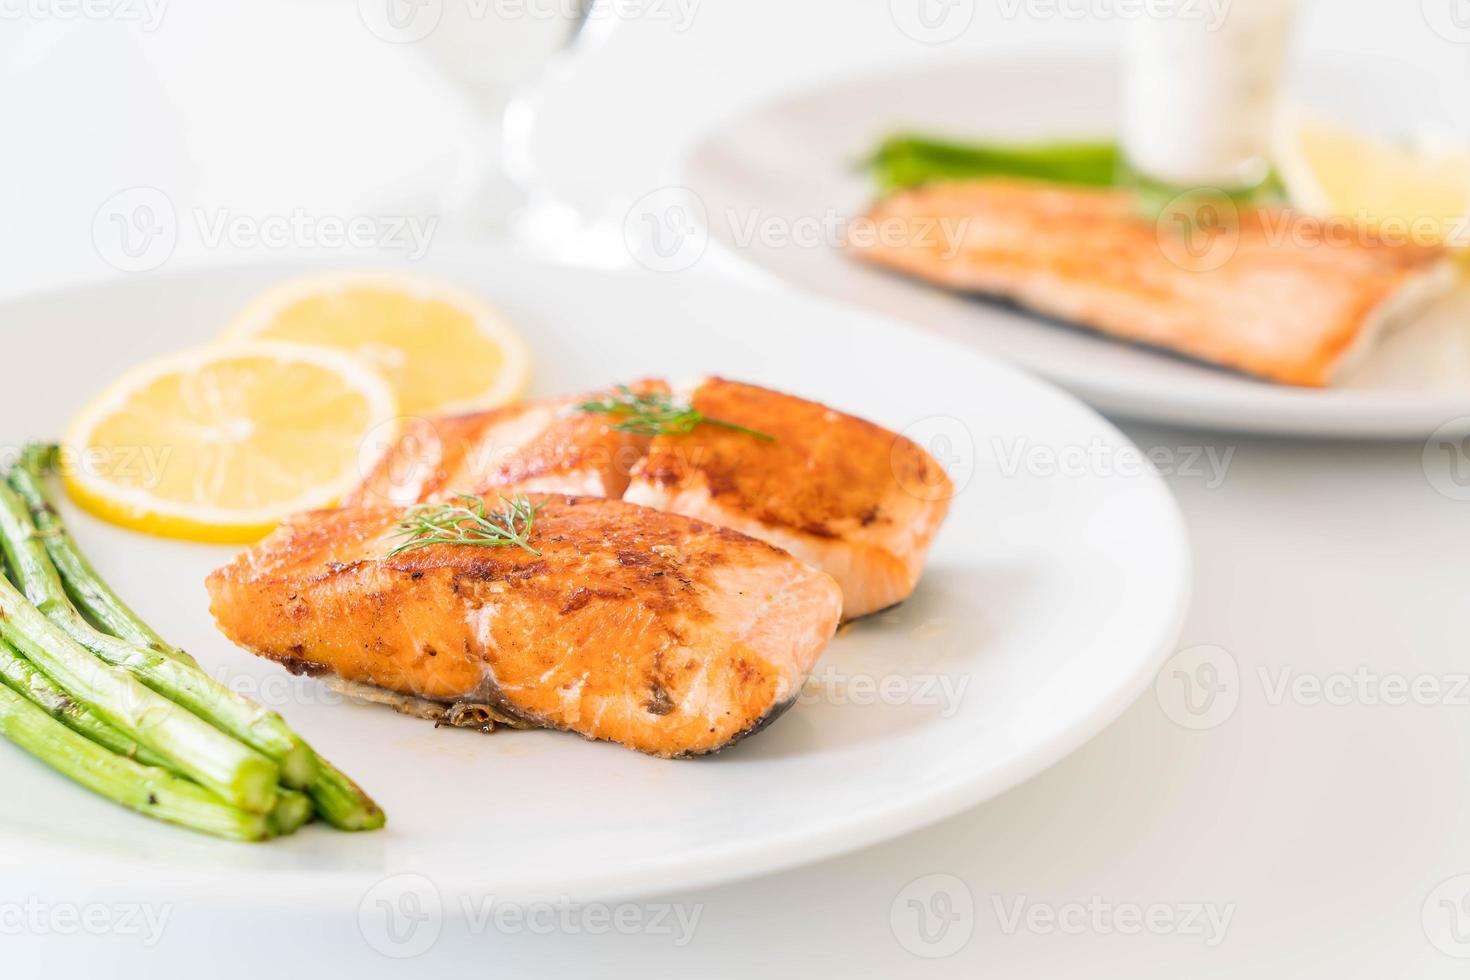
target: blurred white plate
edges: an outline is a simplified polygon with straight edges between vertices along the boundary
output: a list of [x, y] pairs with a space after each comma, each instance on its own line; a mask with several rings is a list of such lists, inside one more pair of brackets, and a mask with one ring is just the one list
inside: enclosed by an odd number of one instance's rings
[[1118, 73], [1111, 65], [1072, 61], [986, 62], [870, 76], [830, 84], [766, 104], [709, 132], [691, 151], [679, 179], [702, 200], [712, 239], [741, 260], [793, 287], [902, 318], [1019, 363], [1065, 386], [1103, 411], [1127, 417], [1218, 429], [1316, 436], [1423, 438], [1447, 422], [1470, 427], [1470, 294], [1458, 293], [1394, 334], [1336, 387], [1321, 392], [1276, 386], [1026, 315], [1009, 308], [949, 293], [860, 265], [842, 254], [831, 231], [866, 209], [874, 190], [859, 165], [884, 136], [902, 131], [987, 139], [1038, 139], [1110, 135], [1118, 112]]
[[[881, 319], [811, 300], [641, 274], [574, 271], [489, 253], [472, 262], [419, 268], [460, 279], [499, 301], [527, 332], [538, 360], [536, 395], [573, 391], [621, 378], [716, 371], [801, 393], [916, 435], [944, 458], [961, 489], [917, 594], [902, 606], [845, 630], [820, 661], [820, 689], [765, 732], [714, 758], [670, 763], [564, 734], [442, 730], [381, 708], [345, 703], [318, 685], [230, 647], [211, 627], [202, 580], [232, 549], [147, 538], [72, 513], [76, 532], [107, 578], [163, 633], [192, 651], [214, 673], [281, 710], [310, 740], [373, 791], [391, 817], [386, 832], [349, 836], [317, 827], [265, 846], [223, 843], [151, 822], [90, 795], [0, 742], [0, 867], [17, 874], [124, 879], [130, 888], [193, 897], [373, 910], [384, 896], [416, 891], [418, 901], [493, 893], [498, 899], [632, 895], [736, 879], [835, 855], [940, 819], [1025, 780], [1096, 734], [1144, 690], [1176, 636], [1189, 586], [1188, 546], [1174, 503], [1159, 478], [1135, 469], [1132, 448], [1115, 429], [1069, 396], [970, 350]], [[90, 394], [133, 361], [207, 339], [253, 293], [296, 267], [199, 271], [53, 292], [7, 304], [0, 327], [12, 371], [0, 393], [0, 447], [55, 434]], [[1078, 473], [1079, 458], [1104, 461]]]

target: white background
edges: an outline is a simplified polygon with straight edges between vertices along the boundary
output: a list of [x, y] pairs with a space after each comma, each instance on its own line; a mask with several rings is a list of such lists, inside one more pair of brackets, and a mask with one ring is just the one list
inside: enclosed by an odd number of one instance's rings
[[[1105, 734], [1045, 775], [985, 806], [898, 841], [793, 873], [668, 899], [701, 916], [692, 943], [676, 948], [672, 935], [507, 934], [450, 920], [424, 955], [406, 964], [382, 957], [361, 936], [355, 909], [325, 920], [179, 902], [156, 945], [137, 935], [67, 936], [0, 926], [3, 975], [235, 976], [454, 972], [457, 976], [847, 976], [1435, 978], [1464, 976], [1468, 962], [1444, 954], [1450, 911], [1437, 903], [1470, 890], [1444, 881], [1470, 871], [1470, 704], [1387, 705], [1374, 677], [1427, 678], [1449, 697], [1470, 669], [1470, 511], [1443, 458], [1416, 445], [1321, 445], [1211, 437], [1132, 424], [1126, 429], [1142, 446], [1232, 454], [1222, 482], [1185, 472], [1170, 478], [1190, 525], [1197, 563], [1196, 600], [1180, 646], [1218, 645], [1212, 663], [1239, 671], [1208, 730], [1182, 728], [1149, 692]], [[276, 257], [272, 248], [208, 249], [190, 220], [196, 209], [253, 220], [298, 209], [315, 216], [393, 215], [431, 201], [476, 122], [467, 102], [407, 45], [388, 45], [364, 29], [354, 2], [172, 2], [152, 31], [128, 19], [72, 17], [52, 2], [0, 0], [0, 293], [114, 275], [92, 237], [93, 216], [114, 193], [140, 185], [160, 190], [183, 220], [168, 266]], [[679, 153], [703, 129], [759, 99], [828, 78], [886, 66], [1028, 52], [1108, 52], [1121, 27], [1113, 4], [956, 2], [968, 25], [953, 42], [927, 46], [899, 31], [888, 0], [702, 0], [685, 31], [655, 16], [610, 25], [545, 88], [535, 148], [548, 182], [589, 211], [616, 221], [635, 198], [668, 182]], [[1470, 131], [1470, 48], [1429, 28], [1451, 2], [1408, 0], [1322, 0], [1306, 12], [1300, 58], [1363, 66], [1363, 90], [1339, 95], [1372, 126]], [[1069, 903], [1156, 906], [1181, 917], [1196, 903], [1232, 916], [1222, 942], [1186, 932], [1124, 934], [1107, 918], [1004, 928], [1016, 904], [1064, 913]], [[949, 875], [947, 895], [974, 903], [936, 946], [915, 938], [910, 897], [941, 913], [928, 884], [906, 885], [930, 874]], [[1363, 669], [1340, 705], [1273, 695], [1283, 677], [1327, 678]], [[76, 893], [47, 882], [0, 881], [0, 905], [75, 900]], [[1422, 94], [1413, 105], [1376, 103], [1372, 78], [1387, 72]], [[722, 275], [736, 268], [713, 255], [687, 275]], [[101, 881], [98, 892], [127, 903], [134, 884]], [[971, 938], [948, 958], [923, 958], [959, 941]], [[1024, 98], [1024, 93], [976, 93], [976, 98]]]

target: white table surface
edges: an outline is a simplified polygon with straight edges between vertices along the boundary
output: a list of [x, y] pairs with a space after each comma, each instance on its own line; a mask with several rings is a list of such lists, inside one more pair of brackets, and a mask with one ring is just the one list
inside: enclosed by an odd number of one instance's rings
[[[1222, 477], [1193, 466], [1170, 478], [1188, 520], [1197, 562], [1196, 595], [1180, 648], [1189, 652], [1118, 723], [1063, 763], [1005, 796], [919, 833], [834, 861], [747, 883], [667, 897], [686, 916], [699, 915], [693, 935], [512, 931], [451, 917], [422, 956], [405, 962], [382, 956], [362, 934], [355, 908], [323, 920], [182, 903], [168, 907], [156, 942], [144, 920], [97, 934], [25, 918], [27, 908], [127, 910], [133, 884], [100, 880], [84, 893], [56, 882], [0, 880], [0, 973], [7, 977], [72, 976], [103, 969], [116, 976], [409, 975], [527, 976], [839, 976], [1431, 978], [1466, 975], [1451, 926], [1470, 939], [1470, 869], [1470, 688], [1467, 656], [1470, 512], [1448, 463], [1414, 445], [1312, 444], [1212, 436], [1125, 424], [1139, 445], [1229, 460]], [[362, 31], [352, 2], [207, 3], [177, 0], [156, 27], [0, 10], [0, 132], [0, 294], [117, 273], [92, 240], [93, 216], [118, 191], [140, 185], [161, 189], [174, 209], [256, 217], [303, 208], [315, 215], [388, 214], [441, 181], [470, 119], [465, 104], [405, 47], [384, 44]], [[1097, 51], [1113, 43], [1117, 22], [1046, 14], [1083, 5], [983, 2], [963, 35], [946, 45], [922, 46], [895, 29], [888, 0], [702, 0], [685, 32], [652, 20], [623, 22], [546, 92], [537, 155], [561, 194], [613, 218], [642, 194], [666, 184], [678, 153], [701, 128], [764, 95], [872, 66], [1018, 50]], [[1421, 79], [1428, 113], [1439, 125], [1464, 123], [1470, 48], [1434, 33], [1414, 0], [1321, 3], [1309, 13], [1306, 52]], [[1181, 726], [1176, 669], [1194, 670], [1203, 656], [1224, 683], [1200, 731]], [[168, 265], [274, 258], [269, 247], [210, 248], [185, 219]], [[738, 275], [737, 268], [713, 255], [685, 275]], [[917, 934], [911, 898], [930, 912], [930, 944]]]

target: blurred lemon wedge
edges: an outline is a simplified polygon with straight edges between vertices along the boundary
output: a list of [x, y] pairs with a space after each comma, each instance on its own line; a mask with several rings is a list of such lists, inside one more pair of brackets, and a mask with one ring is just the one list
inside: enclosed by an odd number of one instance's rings
[[530, 360], [525, 342], [500, 312], [467, 291], [446, 283], [396, 272], [369, 270], [311, 276], [287, 281], [262, 294], [237, 315], [224, 332], [225, 341], [272, 340], [327, 346], [348, 352], [372, 364], [392, 384], [402, 412], [409, 416], [497, 407], [522, 396], [529, 380]]
[[1470, 246], [1470, 148], [1462, 146], [1407, 146], [1379, 140], [1335, 123], [1298, 114], [1285, 115], [1277, 131], [1275, 162], [1294, 205], [1318, 217], [1341, 219], [1392, 234], [1394, 239], [1423, 245], [1446, 244]]
[[385, 427], [396, 427], [398, 412], [391, 385], [370, 367], [338, 350], [277, 342], [255, 342], [185, 350], [144, 364], [124, 374], [79, 414], [63, 441], [62, 467], [67, 490], [81, 507], [111, 522], [157, 535], [200, 541], [246, 543], [268, 533], [286, 514], [330, 505], [356, 485], [373, 461], [359, 458], [365, 447], [391, 442]]

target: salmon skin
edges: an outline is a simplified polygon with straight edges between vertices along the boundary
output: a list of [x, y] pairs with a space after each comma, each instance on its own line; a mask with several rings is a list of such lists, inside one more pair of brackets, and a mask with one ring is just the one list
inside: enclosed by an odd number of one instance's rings
[[710, 377], [689, 387], [688, 396], [694, 408], [708, 416], [770, 435], [769, 441], [716, 425], [701, 425], [688, 434], [655, 436], [633, 472], [624, 500], [683, 514], [735, 529], [778, 546], [834, 577], [843, 590], [845, 619], [869, 614], [900, 602], [914, 591], [931, 544], [947, 513], [953, 487], [943, 468], [928, 452], [908, 438], [812, 401], [739, 382]]
[[838, 624], [842, 598], [836, 582], [777, 548], [722, 527], [616, 500], [540, 494], [529, 499], [540, 505], [527, 543], [540, 555], [515, 546], [434, 545], [390, 556], [402, 509], [366, 506], [301, 515], [207, 579], [212, 614], [229, 639], [296, 672], [326, 675], [445, 705], [481, 705], [524, 724], [570, 731], [661, 757], [687, 757], [716, 751], [761, 728], [791, 704]]
[[[1037, 313], [1280, 383], [1322, 387], [1371, 347], [1383, 329], [1412, 315], [1455, 282], [1454, 266], [1444, 249], [1375, 241], [1295, 212], [1242, 208], [1220, 225], [1189, 231], [1173, 223], [1143, 220], [1131, 192], [1011, 180], [939, 182], [894, 194], [878, 202], [849, 236], [848, 249], [859, 259], [948, 289], [1008, 299]], [[874, 227], [884, 234], [856, 234]]]
[[[615, 394], [612, 388], [569, 397], [517, 404], [483, 413], [412, 419], [343, 506], [400, 506], [447, 499], [457, 493], [479, 494], [493, 489], [496, 493], [541, 492], [621, 498], [633, 467], [646, 451], [649, 438], [617, 430], [608, 417], [575, 412], [575, 405]], [[662, 381], [644, 380], [629, 386], [639, 394], [668, 390]]]
[[[710, 377], [683, 387], [680, 394], [708, 417], [749, 427], [772, 437], [768, 440], [715, 424], [702, 424], [687, 433], [642, 437], [618, 431], [607, 416], [574, 412], [574, 406], [601, 396], [595, 394], [529, 404], [477, 415], [425, 421], [405, 435], [348, 503], [363, 504], [386, 498], [398, 505], [442, 498], [453, 489], [488, 497], [528, 489], [616, 496], [637, 504], [696, 517], [772, 543], [833, 576], [844, 590], [844, 619], [865, 615], [903, 601], [915, 588], [934, 537], [946, 515], [953, 488], [941, 464], [912, 440], [821, 404], [749, 384]], [[641, 393], [670, 391], [663, 381], [643, 380], [631, 387]], [[464, 461], [507, 458], [514, 464], [486, 467]], [[446, 447], [425, 452], [413, 442]]]

